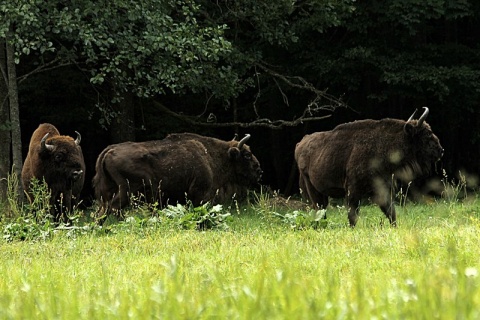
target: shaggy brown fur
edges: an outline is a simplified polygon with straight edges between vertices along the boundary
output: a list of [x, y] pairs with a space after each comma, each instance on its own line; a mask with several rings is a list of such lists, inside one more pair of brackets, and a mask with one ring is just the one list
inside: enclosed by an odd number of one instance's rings
[[262, 173], [259, 162], [251, 152], [248, 146], [235, 140], [225, 141], [189, 133], [168, 135], [164, 140], [141, 142], [128, 142], [111, 145], [104, 149], [97, 159], [96, 166], [96, 174], [93, 179], [96, 199], [100, 202], [101, 208], [100, 212], [104, 217], [111, 207], [116, 213], [129, 203], [129, 194], [141, 194], [148, 201], [159, 201], [160, 205], [183, 203], [188, 200], [197, 205], [206, 201], [220, 203], [233, 199], [241, 199], [246, 196], [247, 188], [258, 182]]
[[410, 181], [416, 177], [429, 174], [433, 164], [443, 156], [443, 149], [438, 139], [433, 133], [430, 127], [424, 120], [429, 111], [427, 107], [425, 112], [420, 120], [411, 120], [413, 116], [407, 121], [394, 119], [372, 120], [362, 120], [340, 125], [330, 131], [313, 133], [304, 137], [297, 145], [295, 151], [295, 157], [300, 173], [300, 187], [308, 197], [312, 204], [324, 209], [328, 204], [328, 197], [346, 197], [349, 207], [349, 220], [351, 227], [355, 226], [358, 218], [359, 204], [361, 199], [371, 197], [374, 202], [378, 204], [389, 220], [392, 225], [396, 225], [396, 214], [392, 201], [395, 179]]
[[33, 178], [40, 180], [44, 179], [48, 186], [51, 192], [51, 199], [52, 213], [56, 221], [60, 221], [64, 208], [68, 211], [72, 211], [72, 206], [77, 203], [84, 183], [85, 169], [85, 165], [82, 151], [80, 145], [80, 138], [79, 134], [76, 140], [71, 137], [60, 135], [59, 131], [51, 124], [45, 123], [39, 126], [34, 132], [31, 138], [29, 146], [29, 150], [22, 169], [22, 181], [23, 187], [29, 198], [29, 200], [33, 200], [33, 196], [30, 190], [30, 183]]

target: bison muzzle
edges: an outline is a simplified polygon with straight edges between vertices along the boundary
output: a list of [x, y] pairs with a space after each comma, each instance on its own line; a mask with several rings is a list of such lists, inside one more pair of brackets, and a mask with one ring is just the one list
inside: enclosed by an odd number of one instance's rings
[[96, 173], [93, 179], [93, 184], [96, 198], [100, 205], [99, 215], [103, 218], [111, 211], [119, 217], [121, 209], [128, 205], [131, 195], [140, 195], [145, 201], [150, 202], [156, 201], [162, 206], [190, 201], [195, 205], [210, 201], [216, 203], [221, 203], [233, 198], [240, 200], [246, 196], [248, 188], [258, 183], [262, 173], [259, 162], [245, 143], [250, 138], [250, 134], [239, 141], [233, 140], [227, 141], [190, 133], [169, 134], [165, 139], [161, 140], [141, 142], [127, 142], [110, 145], [103, 150], [96, 161]]
[[424, 107], [424, 112], [418, 120], [414, 120], [417, 109], [407, 121], [395, 119], [369, 120], [362, 120], [339, 125], [330, 131], [314, 133], [306, 136], [296, 145], [295, 156], [300, 175], [299, 180], [300, 188], [316, 208], [326, 208], [329, 201], [328, 197], [346, 197], [349, 208], [348, 215], [350, 226], [356, 226], [361, 198], [369, 198], [379, 206], [389, 220], [392, 225], [396, 226], [396, 214], [393, 202], [394, 186], [397, 179], [408, 182], [419, 176], [425, 176], [431, 173], [435, 163], [442, 157], [444, 151], [437, 137], [425, 121], [429, 112], [428, 108]]

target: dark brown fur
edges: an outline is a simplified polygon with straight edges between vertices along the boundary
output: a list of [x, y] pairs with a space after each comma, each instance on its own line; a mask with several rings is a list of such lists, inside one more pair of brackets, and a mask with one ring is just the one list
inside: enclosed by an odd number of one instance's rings
[[330, 131], [313, 133], [304, 137], [297, 145], [295, 151], [295, 157], [300, 173], [300, 187], [312, 204], [318, 208], [326, 208], [328, 204], [328, 197], [346, 197], [349, 208], [349, 220], [351, 227], [355, 226], [358, 217], [360, 199], [371, 197], [374, 202], [378, 204], [389, 220], [392, 225], [396, 225], [396, 214], [392, 200], [395, 180], [410, 181], [416, 177], [429, 174], [435, 162], [443, 156], [443, 150], [439, 141], [427, 123], [414, 120], [405, 121], [394, 119], [384, 119], [382, 120], [362, 120], [340, 125]]
[[[22, 169], [22, 181], [23, 187], [30, 200], [34, 198], [30, 190], [30, 183], [33, 178], [40, 180], [44, 179], [48, 186], [51, 192], [51, 199], [52, 213], [56, 221], [60, 221], [64, 209], [58, 204], [63, 202], [63, 206], [68, 211], [72, 211], [72, 206], [77, 203], [84, 183], [85, 169], [85, 165], [83, 155], [81, 148], [72, 137], [60, 135], [59, 131], [51, 124], [45, 123], [39, 126], [34, 132], [31, 138], [29, 146], [29, 150]], [[41, 139], [48, 133], [46, 144], [54, 146], [53, 151], [41, 147]]]
[[258, 182], [262, 173], [259, 162], [251, 152], [249, 147], [244, 144], [240, 151], [238, 147], [239, 141], [226, 141], [189, 133], [168, 135], [164, 140], [141, 142], [128, 142], [111, 145], [104, 149], [97, 159], [96, 166], [96, 174], [93, 179], [96, 199], [100, 202], [102, 215], [106, 214], [110, 208], [117, 212], [129, 204], [129, 194], [142, 194], [147, 201], [157, 200], [161, 205], [183, 203], [188, 199], [195, 205], [208, 201], [219, 203], [230, 200], [234, 197], [239, 200], [245, 197], [247, 188]]

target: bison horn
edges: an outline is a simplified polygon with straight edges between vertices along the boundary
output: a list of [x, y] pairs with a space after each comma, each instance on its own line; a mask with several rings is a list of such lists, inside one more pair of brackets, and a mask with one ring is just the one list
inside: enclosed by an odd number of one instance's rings
[[80, 145], [81, 140], [81, 136], [79, 132], [77, 131], [74, 132], [78, 135], [77, 136], [75, 140], [75, 143], [77, 146]]
[[418, 110], [419, 109], [415, 109], [414, 113], [411, 115], [407, 121], [407, 122], [411, 122], [409, 121], [413, 120], [414, 117]]
[[42, 150], [47, 149], [47, 150], [52, 151], [54, 150], [54, 145], [47, 144], [46, 142], [47, 136], [48, 138], [49, 133], [48, 134], [47, 132], [41, 140], [41, 148]]
[[423, 107], [425, 111], [424, 112], [421, 117], [420, 117], [418, 121], [417, 126], [421, 126], [428, 115], [429, 113], [429, 108], [425, 107]]
[[232, 141], [236, 141], [238, 138], [238, 133], [235, 133], [233, 138]]
[[241, 149], [245, 143], [245, 142], [249, 140], [251, 136], [250, 134], [246, 134], [245, 137], [240, 140], [238, 144], [238, 149]]

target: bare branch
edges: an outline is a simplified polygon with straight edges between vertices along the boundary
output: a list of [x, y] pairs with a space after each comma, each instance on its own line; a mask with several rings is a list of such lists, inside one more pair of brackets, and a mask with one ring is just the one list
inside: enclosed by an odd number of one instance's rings
[[291, 121], [281, 120], [259, 119], [247, 123], [243, 122], [227, 122], [223, 123], [211, 122], [206, 122], [198, 121], [196, 117], [191, 117], [177, 113], [173, 111], [157, 101], [153, 101], [153, 104], [159, 109], [169, 115], [175, 118], [195, 126], [212, 127], [234, 127], [234, 126], [243, 128], [262, 127], [273, 129], [280, 129], [283, 127], [291, 127], [296, 126], [305, 122], [312, 121], [322, 120], [331, 116], [331, 115], [320, 116], [318, 117], [308, 116], [309, 112], [313, 111], [309, 108], [306, 109], [301, 117]]
[[256, 96], [255, 94], [255, 99], [253, 103], [253, 108], [255, 113], [258, 118], [260, 117], [258, 113], [257, 106], [257, 102], [261, 95], [261, 90], [260, 85], [259, 74], [257, 71], [256, 65], [254, 68], [255, 70], [255, 76], [257, 80], [257, 84], [258, 90]]
[[287, 96], [283, 91], [280, 85], [277, 80], [278, 79], [273, 78], [274, 81], [276, 85], [282, 96], [284, 102], [288, 107], [289, 105], [289, 101]]
[[[262, 70], [274, 78], [275, 82], [279, 88], [285, 101], [285, 97], [276, 79], [279, 79], [291, 87], [300, 89], [312, 92], [314, 94], [314, 98], [312, 100], [308, 105], [309, 111], [313, 111], [324, 110], [332, 111], [338, 107], [348, 107], [342, 100], [327, 93], [327, 90], [320, 90], [303, 78], [298, 76], [286, 76], [279, 73], [264, 65], [266, 64], [257, 63], [255, 66]], [[329, 102], [328, 104], [320, 105], [319, 102], [323, 99]], [[309, 108], [314, 107], [313, 110]]]
[[40, 66], [28, 73], [18, 77], [18, 82], [19, 84], [24, 81], [29, 77], [32, 75], [43, 72], [55, 69], [75, 64], [73, 62], [69, 62], [59, 63], [62, 59], [57, 57], [51, 61]]

